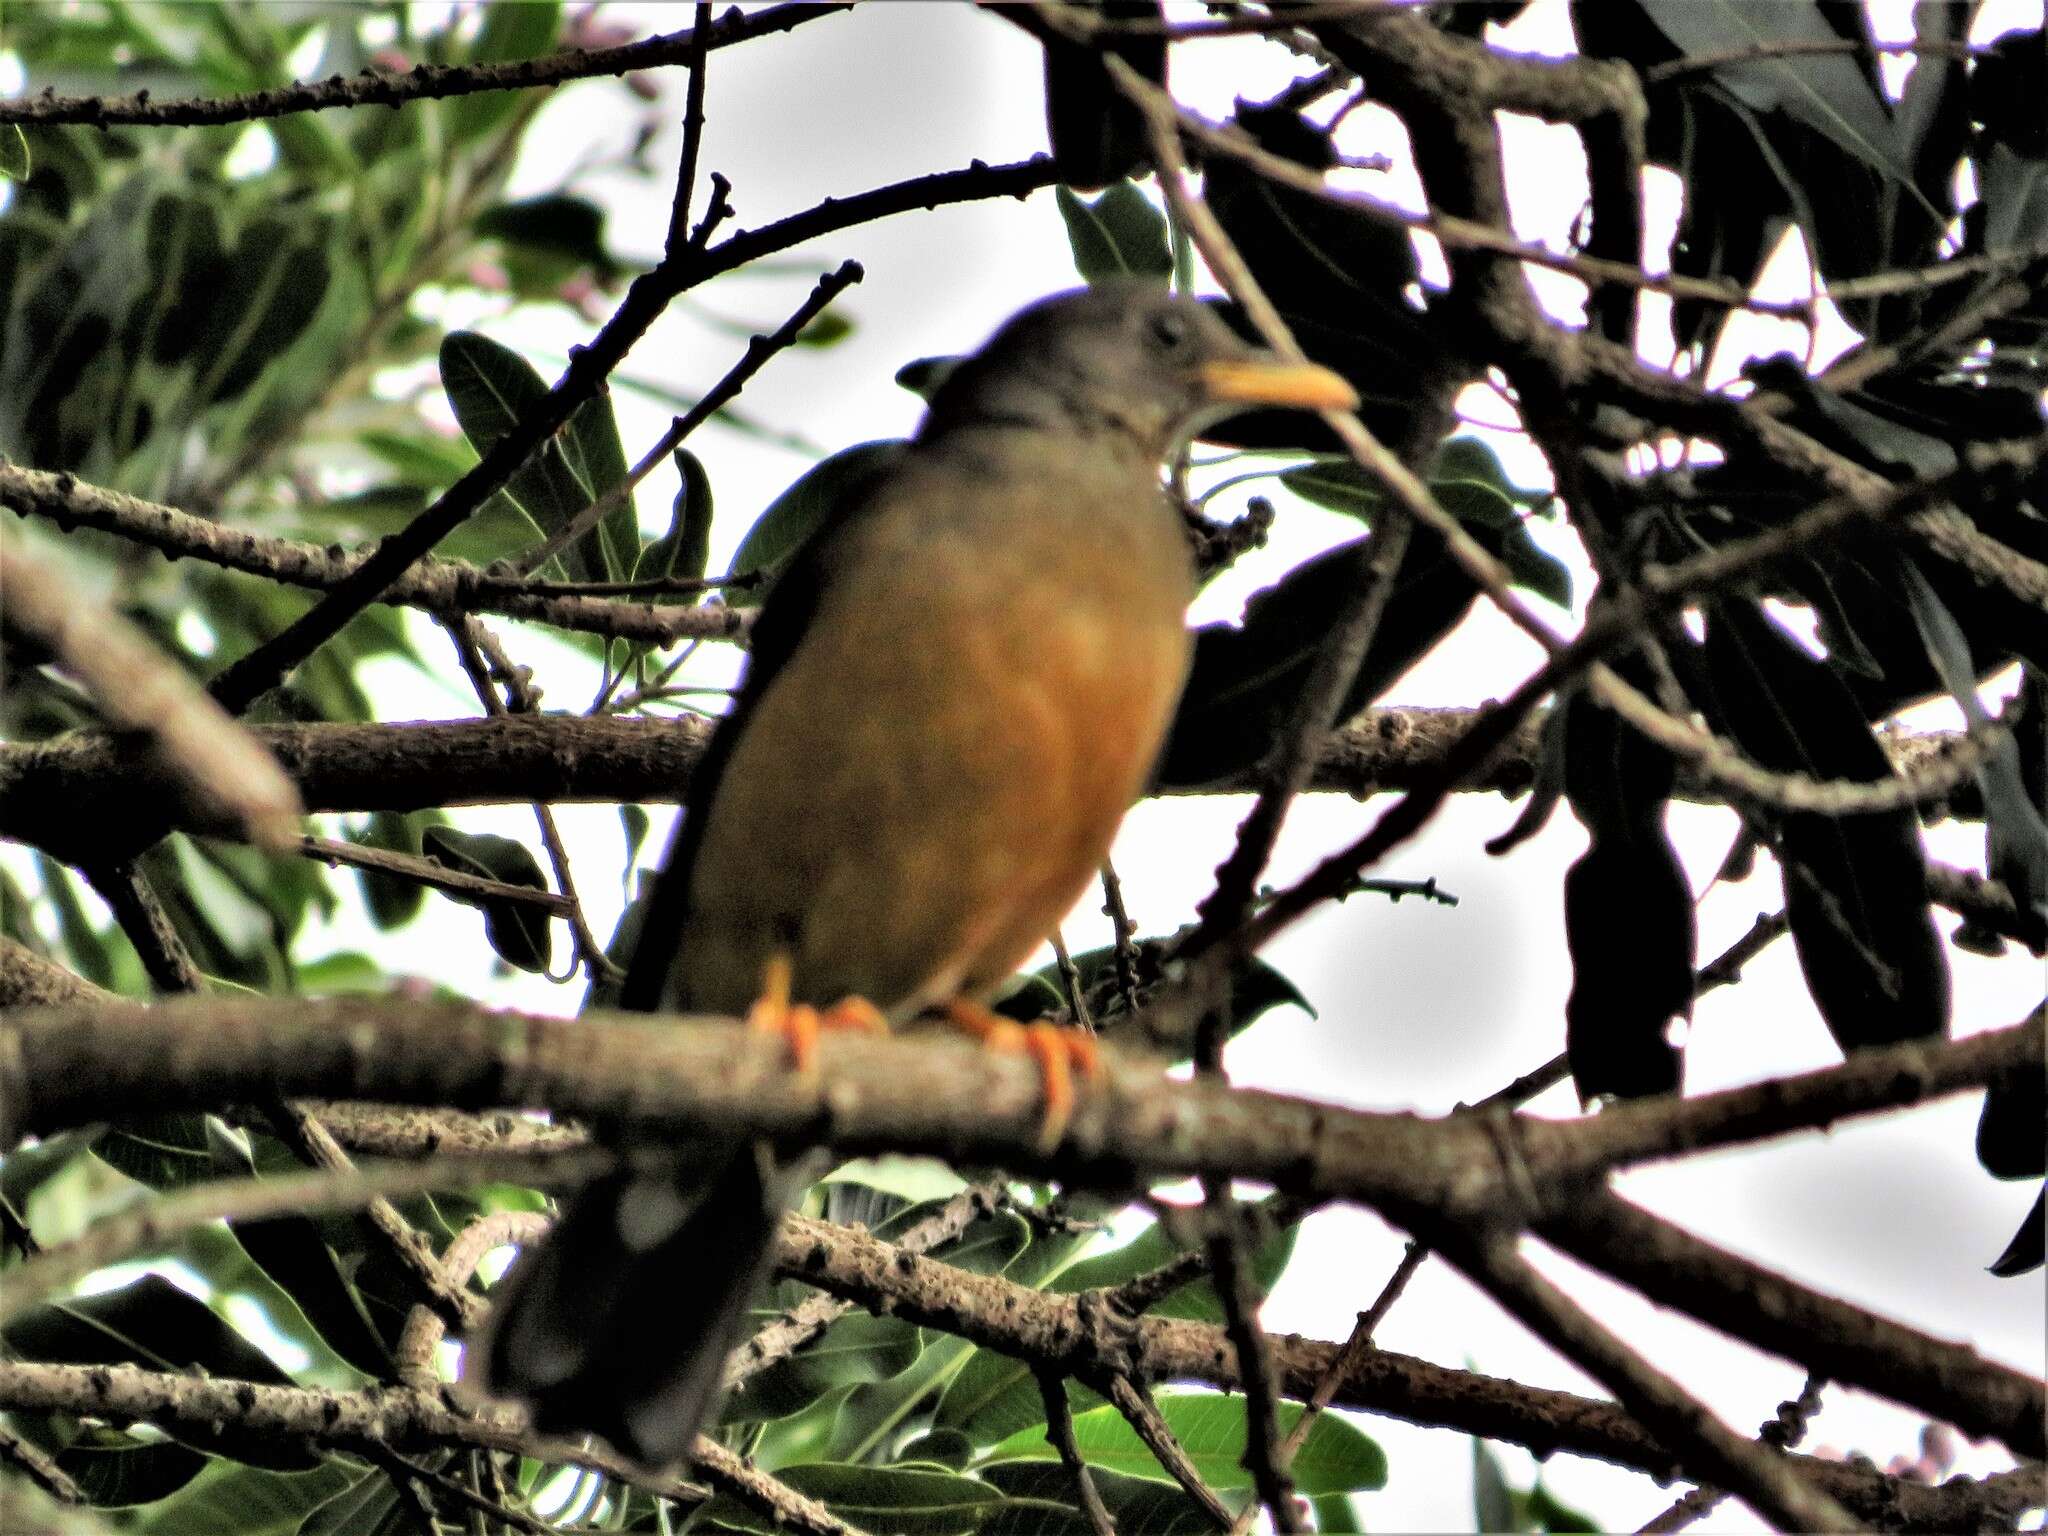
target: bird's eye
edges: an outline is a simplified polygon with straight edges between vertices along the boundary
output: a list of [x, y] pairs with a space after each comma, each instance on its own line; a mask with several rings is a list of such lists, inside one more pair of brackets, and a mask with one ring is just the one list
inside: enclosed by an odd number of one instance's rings
[[1191, 333], [1186, 317], [1174, 311], [1161, 311], [1151, 316], [1148, 323], [1148, 331], [1151, 340], [1164, 351], [1176, 350], [1188, 341]]

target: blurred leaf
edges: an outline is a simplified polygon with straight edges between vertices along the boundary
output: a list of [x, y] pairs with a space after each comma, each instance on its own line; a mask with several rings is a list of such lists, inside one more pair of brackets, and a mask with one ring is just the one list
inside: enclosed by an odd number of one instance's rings
[[0, 178], [26, 182], [32, 169], [29, 147], [26, 137], [18, 125], [10, 124], [0, 127]]
[[[1371, 558], [1370, 540], [1356, 540], [1312, 558], [1248, 600], [1241, 623], [1198, 627], [1190, 676], [1174, 717], [1157, 777], [1163, 788], [1206, 786], [1256, 769], [1277, 749], [1332, 628], [1354, 603]], [[1477, 597], [1477, 588], [1451, 562], [1440, 541], [1423, 530], [1415, 530], [1363, 664], [1338, 706], [1340, 722], [1368, 706], [1461, 621]]]
[[775, 499], [756, 521], [736, 550], [728, 575], [738, 576], [767, 571], [769, 580], [755, 586], [730, 590], [726, 600], [734, 607], [754, 607], [762, 601], [774, 577], [803, 543], [841, 516], [901, 451], [901, 441], [889, 440], [854, 445], [822, 460]]
[[[502, 63], [530, 58], [550, 49], [560, 31], [560, 0], [521, 0], [517, 3], [481, 7], [482, 24], [467, 60], [475, 64]], [[502, 91], [467, 94], [439, 104], [451, 140], [456, 146], [481, 137], [507, 122], [521, 108], [521, 91]]]
[[[1603, 1094], [1637, 1098], [1678, 1089], [1683, 1055], [1667, 1034], [1674, 1019], [1689, 1017], [1695, 988], [1697, 933], [1692, 889], [1665, 826], [1665, 813], [1675, 782], [1675, 761], [1581, 689], [1562, 706], [1563, 787], [1576, 815], [1591, 835], [1591, 847], [1567, 872], [1564, 885], [1566, 934], [1574, 980], [1566, 1005], [1567, 1045], [1575, 1086], [1583, 1100]], [[1648, 668], [1637, 658], [1617, 662], [1625, 679], [1639, 687], [1649, 684]]]
[[311, 1510], [295, 1528], [294, 1536], [381, 1536], [403, 1532], [410, 1536], [420, 1528], [415, 1509], [402, 1498], [395, 1480], [382, 1470], [370, 1470]]
[[1981, 1165], [1996, 1177], [2007, 1179], [2038, 1177], [2048, 1173], [2048, 1076], [2038, 1066], [1992, 1084], [1982, 1106], [1976, 1134], [1976, 1153]]
[[146, 1536], [286, 1536], [295, 1536], [306, 1517], [359, 1480], [362, 1475], [341, 1462], [330, 1462], [312, 1470], [294, 1474], [270, 1472], [218, 1460], [174, 1496], [141, 1512], [129, 1529]]
[[605, 211], [587, 198], [559, 192], [490, 207], [478, 215], [473, 226], [479, 236], [498, 240], [507, 247], [505, 254], [517, 291], [534, 298], [553, 297], [553, 291], [580, 270], [588, 269], [602, 283], [609, 283], [621, 269], [604, 245]]
[[[977, 1476], [1004, 1495], [1005, 1504], [978, 1527], [982, 1536], [1093, 1536], [1092, 1528], [1078, 1507], [1071, 1472], [1057, 1463], [1018, 1460], [978, 1467]], [[1091, 1465], [1090, 1477], [1121, 1536], [1213, 1536], [1216, 1527], [1206, 1509], [1176, 1486]]]
[[[775, 1476], [798, 1493], [822, 1501], [837, 1517], [863, 1529], [884, 1530], [904, 1536], [946, 1536], [973, 1531], [1001, 1502], [1001, 1494], [978, 1480], [935, 1469], [817, 1464], [782, 1467]], [[700, 1512], [692, 1529], [758, 1532], [765, 1536], [780, 1536], [781, 1526], [721, 1493]]]
[[86, 1429], [56, 1456], [58, 1468], [77, 1483], [91, 1507], [106, 1509], [146, 1506], [173, 1495], [215, 1463], [205, 1453], [177, 1441], [141, 1440], [129, 1434], [108, 1428]]
[[[1158, 1408], [1209, 1486], [1220, 1491], [1250, 1488], [1250, 1474], [1242, 1464], [1246, 1445], [1245, 1401], [1240, 1396], [1198, 1391], [1167, 1391], [1157, 1394]], [[1341, 1416], [1320, 1415], [1290, 1468], [1297, 1491], [1307, 1496], [1377, 1489], [1386, 1485], [1386, 1459], [1378, 1446]], [[1168, 1475], [1119, 1410], [1106, 1405], [1075, 1416], [1076, 1444], [1089, 1464], [1131, 1476], [1165, 1479]], [[1017, 1434], [989, 1452], [990, 1461], [1057, 1458], [1041, 1427]], [[1283, 1434], [1290, 1430], [1303, 1411], [1299, 1404], [1280, 1403], [1277, 1428]]]
[[[544, 891], [550, 889], [537, 861], [522, 842], [492, 834], [469, 832], [447, 826], [432, 826], [421, 837], [424, 854], [452, 868], [506, 884]], [[486, 936], [494, 951], [509, 964], [532, 973], [545, 974], [552, 964], [552, 931], [548, 914], [532, 904], [489, 898], [472, 901], [452, 892], [448, 894], [484, 912]]]
[[12, 1354], [25, 1360], [93, 1364], [135, 1364], [158, 1371], [202, 1370], [206, 1375], [285, 1385], [291, 1380], [265, 1353], [239, 1335], [203, 1303], [156, 1274], [145, 1274], [118, 1289], [41, 1304], [15, 1317], [0, 1333]]
[[1131, 181], [1119, 181], [1089, 204], [1063, 185], [1056, 188], [1057, 206], [1065, 223], [1077, 271], [1088, 283], [1127, 277], [1153, 278], [1163, 284], [1170, 276], [1173, 268], [1165, 217]]
[[[1078, 43], [1051, 31], [1041, 35], [1048, 140], [1061, 183], [1090, 191], [1142, 169], [1148, 158], [1147, 140], [1142, 115], [1109, 78], [1102, 55], [1118, 57], [1145, 79], [1163, 86], [1168, 74], [1166, 37], [1157, 33], [1122, 34]], [[1097, 0], [1090, 8], [1109, 20], [1159, 20], [1164, 16], [1159, 0]]]

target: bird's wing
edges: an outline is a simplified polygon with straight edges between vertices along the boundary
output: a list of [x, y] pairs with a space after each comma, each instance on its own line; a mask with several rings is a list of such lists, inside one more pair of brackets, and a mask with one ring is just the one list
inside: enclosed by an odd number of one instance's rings
[[756, 705], [808, 633], [838, 566], [834, 554], [853, 527], [869, 514], [875, 499], [870, 493], [893, 466], [883, 462], [849, 489], [834, 516], [801, 544], [775, 578], [749, 634], [749, 656], [741, 684], [727, 713], [721, 718], [691, 778], [686, 805], [642, 920], [616, 1006], [629, 1011], [657, 1012], [672, 1004], [666, 990], [670, 968], [686, 921], [693, 866], [723, 773]]

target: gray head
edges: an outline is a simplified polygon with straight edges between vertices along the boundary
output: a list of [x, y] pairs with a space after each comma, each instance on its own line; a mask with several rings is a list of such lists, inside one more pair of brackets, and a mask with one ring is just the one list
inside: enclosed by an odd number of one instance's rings
[[1012, 316], [979, 351], [959, 363], [934, 395], [922, 437], [975, 426], [1012, 425], [1090, 437], [1113, 433], [1156, 461], [1198, 427], [1249, 406], [1270, 405], [1341, 409], [1356, 405], [1356, 394], [1341, 377], [1314, 364], [1291, 364], [1240, 339], [1208, 306], [1150, 283], [1109, 282], [1043, 299]]

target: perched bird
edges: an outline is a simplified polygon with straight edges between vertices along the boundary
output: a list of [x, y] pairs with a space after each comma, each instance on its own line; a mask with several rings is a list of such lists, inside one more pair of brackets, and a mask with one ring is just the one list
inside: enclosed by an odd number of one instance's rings
[[[1189, 664], [1185, 610], [1195, 588], [1188, 537], [1161, 484], [1161, 461], [1198, 425], [1249, 404], [1345, 408], [1355, 396], [1338, 375], [1251, 349], [1197, 301], [1121, 283], [1052, 298], [1021, 311], [943, 381], [915, 438], [780, 574], [756, 622], [747, 675], [692, 782], [688, 806], [648, 910], [620, 1002], [630, 1009], [739, 1015], [788, 1034], [801, 1066], [820, 1020], [883, 1027], [934, 1008], [1005, 1043], [1021, 1043], [982, 1006], [1078, 901], [1151, 772]], [[814, 1171], [757, 1144], [621, 1172], [573, 1197], [547, 1240], [508, 1272], [478, 1354], [487, 1389], [529, 1402], [543, 1430], [594, 1432], [646, 1465], [679, 1460], [714, 1407], [725, 1359], [766, 1276], [779, 1218]], [[1064, 1117], [1070, 1062], [1093, 1063], [1083, 1037], [1041, 1026], [1024, 1039], [1045, 1065], [1049, 1121]]]

